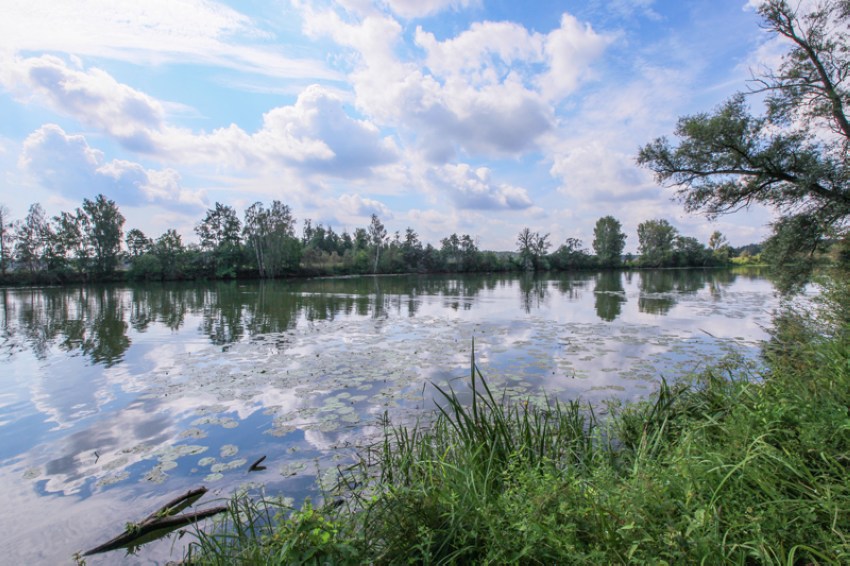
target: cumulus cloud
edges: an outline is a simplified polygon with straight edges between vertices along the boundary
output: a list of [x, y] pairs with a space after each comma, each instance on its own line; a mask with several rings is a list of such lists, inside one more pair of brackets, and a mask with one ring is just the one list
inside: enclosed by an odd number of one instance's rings
[[560, 27], [547, 35], [544, 41], [544, 50], [548, 69], [538, 80], [541, 91], [548, 100], [558, 100], [572, 93], [577, 87], [581, 78], [587, 74], [593, 61], [600, 56], [611, 39], [607, 37], [596, 34], [588, 24], [582, 25], [575, 17], [565, 13], [561, 17]]
[[20, 98], [41, 101], [52, 109], [109, 134], [128, 148], [139, 152], [150, 153], [156, 150], [152, 137], [155, 132], [162, 129], [165, 113], [161, 104], [149, 96], [116, 81], [111, 75], [97, 68], [81, 71], [69, 68], [63, 60], [54, 56], [47, 55], [28, 59], [15, 58], [3, 61], [0, 67], [0, 83]]
[[373, 167], [392, 163], [397, 157], [395, 143], [381, 135], [377, 127], [368, 121], [352, 118], [345, 111], [342, 98], [329, 89], [315, 85], [305, 88], [293, 105], [274, 108], [264, 114], [261, 129], [251, 134], [234, 124], [208, 132], [194, 132], [168, 123], [163, 103], [114, 79], [111, 75], [100, 69], [77, 70], [69, 67], [62, 59], [52, 56], [33, 58], [13, 58], [0, 68], [0, 82], [20, 98], [40, 101], [52, 109], [111, 136], [129, 150], [158, 157], [164, 161], [177, 161], [231, 167], [257, 166], [274, 164], [298, 168], [305, 172], [347, 177], [363, 176]]
[[344, 193], [337, 201], [340, 208], [343, 213], [351, 216], [357, 216], [370, 217], [373, 213], [382, 218], [392, 218], [392, 213], [389, 208], [379, 201], [372, 199], [362, 197], [358, 194], [349, 195]]
[[469, 164], [448, 164], [433, 170], [433, 181], [444, 189], [460, 208], [467, 209], [490, 210], [506, 209], [513, 210], [527, 209], [532, 205], [532, 201], [525, 189], [504, 183], [496, 184], [492, 181], [490, 169], [483, 167], [474, 169]]
[[661, 190], [653, 181], [648, 173], [636, 167], [633, 155], [614, 150], [608, 145], [599, 140], [583, 139], [569, 148], [565, 147], [553, 157], [553, 164], [550, 171], [553, 176], [563, 180], [561, 192], [576, 199], [600, 202], [619, 202], [650, 198], [660, 198]]
[[364, 173], [372, 167], [392, 163], [397, 157], [396, 147], [389, 138], [382, 138], [379, 129], [368, 121], [354, 119], [347, 115], [338, 96], [317, 85], [313, 85], [300, 94], [295, 105], [277, 108], [264, 115], [263, 128], [255, 137], [261, 146], [267, 148], [271, 155], [275, 155], [278, 145], [274, 142], [282, 137], [288, 140], [307, 140], [322, 147], [313, 155], [305, 156], [302, 160], [309, 169], [342, 177], [355, 176]]
[[75, 198], [89, 197], [96, 193], [110, 194], [119, 204], [138, 205], [145, 203], [165, 203], [193, 208], [205, 206], [202, 192], [187, 190], [181, 186], [179, 174], [172, 169], [156, 170], [147, 169], [138, 163], [122, 160], [105, 161], [103, 152], [89, 146], [84, 136], [67, 134], [62, 128], [54, 124], [46, 124], [28, 136], [24, 142], [19, 165], [44, 186]]
[[368, 175], [372, 168], [397, 161], [397, 149], [390, 138], [382, 136], [378, 128], [370, 122], [350, 117], [343, 107], [343, 101], [338, 95], [318, 85], [313, 85], [304, 90], [293, 105], [274, 108], [264, 114], [261, 128], [251, 135], [235, 125], [199, 134], [187, 130], [167, 129], [158, 138], [158, 143], [164, 153], [194, 163], [218, 163], [234, 167], [257, 166], [280, 166], [292, 168], [307, 174], [315, 173], [346, 178]]
[[519, 24], [500, 22], [479, 22], [456, 37], [440, 41], [431, 33], [417, 27], [414, 43], [426, 53], [422, 61], [401, 61], [394, 52], [401, 39], [402, 28], [391, 16], [371, 14], [354, 23], [345, 22], [336, 12], [313, 13], [307, 9], [305, 16], [305, 31], [315, 36], [328, 34], [336, 43], [356, 50], [360, 61], [350, 76], [356, 95], [356, 103], [363, 112], [382, 124], [402, 127], [412, 136], [432, 162], [445, 163], [461, 152], [475, 156], [497, 157], [520, 154], [535, 149], [541, 136], [554, 128], [555, 119], [554, 104], [575, 90], [591, 64], [602, 53], [610, 38], [600, 35], [568, 14], [563, 15], [560, 27], [548, 34], [532, 33]]

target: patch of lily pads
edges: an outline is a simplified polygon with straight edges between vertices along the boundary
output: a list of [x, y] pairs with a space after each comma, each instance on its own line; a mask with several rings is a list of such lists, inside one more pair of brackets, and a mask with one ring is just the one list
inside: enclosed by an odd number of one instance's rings
[[[659, 319], [652, 313], [615, 321], [554, 319], [538, 310], [532, 316], [490, 321], [458, 311], [458, 316], [445, 316], [445, 305], [438, 310], [426, 308], [415, 316], [389, 316], [383, 319], [351, 315], [325, 320], [302, 321], [283, 331], [256, 335], [227, 345], [202, 347], [145, 377], [150, 386], [144, 395], [180, 404], [202, 399], [189, 414], [175, 440], [191, 441], [204, 439], [218, 451], [218, 457], [203, 455], [195, 464], [207, 473], [204, 481], [218, 481], [248, 464], [246, 458], [237, 458], [251, 432], [237, 436], [230, 432], [253, 414], [263, 417], [255, 438], [280, 443], [279, 452], [327, 452], [330, 447], [354, 446], [381, 429], [377, 424], [386, 412], [395, 421], [411, 421], [434, 403], [435, 391], [428, 383], [462, 390], [468, 381], [471, 344], [475, 338], [476, 360], [492, 388], [537, 402], [545, 399], [542, 392], [565, 400], [581, 397], [596, 403], [613, 396], [627, 399], [644, 396], [655, 386], [660, 376], [671, 377], [694, 371], [737, 351], [756, 352], [757, 342], [735, 338], [719, 339], [673, 319]], [[142, 478], [147, 481], [162, 481], [177, 468], [180, 457], [199, 456], [210, 447], [180, 443], [167, 447], [137, 446], [130, 452], [158, 461]], [[763, 302], [741, 308], [702, 298], [692, 298], [691, 310], [707, 319], [740, 314], [752, 319]], [[308, 467], [300, 462], [279, 466], [281, 476], [305, 473]], [[643, 294], [649, 300], [676, 302], [675, 293]], [[98, 480], [104, 484], [125, 479], [115, 472]], [[624, 305], [637, 297], [623, 293]], [[424, 297], [426, 305], [439, 297]]]

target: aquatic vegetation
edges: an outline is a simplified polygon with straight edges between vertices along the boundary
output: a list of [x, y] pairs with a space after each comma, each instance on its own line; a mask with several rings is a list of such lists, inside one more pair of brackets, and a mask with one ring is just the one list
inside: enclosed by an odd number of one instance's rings
[[670, 563], [837, 564], [850, 562], [850, 483], [847, 479], [850, 466], [850, 339], [838, 336], [794, 344], [794, 356], [766, 353], [768, 368], [754, 372], [753, 366], [732, 361], [675, 383], [663, 382], [647, 402], [610, 404], [604, 419], [588, 405], [497, 394], [472, 360], [467, 394], [438, 386], [442, 400], [433, 417], [409, 426], [385, 424], [383, 441], [361, 454], [361, 463], [341, 475], [328, 469], [323, 476], [326, 489], [332, 472], [338, 489], [326, 492], [324, 505], [285, 508], [268, 501], [236, 500], [224, 531], [200, 535], [186, 557], [190, 564], [271, 563]]

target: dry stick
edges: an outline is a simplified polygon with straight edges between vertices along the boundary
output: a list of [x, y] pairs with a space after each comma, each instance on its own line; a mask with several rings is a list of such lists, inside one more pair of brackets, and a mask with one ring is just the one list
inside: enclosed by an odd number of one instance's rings
[[195, 502], [208, 491], [203, 487], [190, 491], [170, 501], [136, 525], [129, 528], [123, 533], [96, 547], [85, 552], [82, 556], [86, 556], [132, 546], [152, 533], [160, 530], [168, 532], [217, 514], [227, 511], [227, 506], [219, 506], [196, 512], [173, 516]]

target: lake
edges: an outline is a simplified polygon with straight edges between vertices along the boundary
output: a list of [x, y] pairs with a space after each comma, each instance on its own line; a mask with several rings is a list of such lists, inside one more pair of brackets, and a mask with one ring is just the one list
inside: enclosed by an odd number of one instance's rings
[[[604, 411], [605, 399], [638, 400], [654, 390], [661, 376], [671, 380], [733, 356], [758, 360], [758, 348], [779, 302], [772, 284], [756, 270], [661, 271], [581, 273], [538, 277], [509, 275], [360, 277], [297, 281], [197, 283], [0, 290], [0, 497], [7, 509], [0, 515], [1, 549], [4, 563], [71, 563], [74, 552], [86, 550], [121, 532], [128, 521], [138, 521], [174, 495], [203, 484], [211, 489], [204, 502], [257, 486], [298, 499], [334, 478], [336, 466], [352, 462], [352, 451], [375, 438], [384, 413], [396, 422], [411, 422], [434, 406], [434, 383], [464, 391], [474, 339], [476, 361], [493, 388], [532, 398], [584, 399]], [[186, 539], [158, 542], [123, 561], [147, 564], [179, 559]], [[87, 560], [89, 564], [121, 562], [120, 551]], [[248, 472], [249, 465], [265, 454], [266, 471]]]

